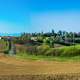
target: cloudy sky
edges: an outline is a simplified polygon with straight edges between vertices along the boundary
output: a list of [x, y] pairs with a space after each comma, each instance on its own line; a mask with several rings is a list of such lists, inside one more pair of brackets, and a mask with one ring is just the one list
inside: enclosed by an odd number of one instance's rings
[[80, 32], [80, 0], [0, 0], [0, 32], [7, 32], [11, 33], [22, 32], [42, 32], [40, 31], [48, 32], [52, 30], [50, 29], [54, 29], [55, 31], [62, 30], [77, 32]]

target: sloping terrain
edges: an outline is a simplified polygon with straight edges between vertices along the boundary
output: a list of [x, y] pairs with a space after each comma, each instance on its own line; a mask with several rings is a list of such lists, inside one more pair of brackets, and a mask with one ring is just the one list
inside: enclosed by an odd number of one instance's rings
[[11, 57], [3, 55], [1, 55], [0, 58], [0, 75], [5, 74], [3, 75], [11, 74], [15, 74], [13, 75], [21, 74], [19, 75], [24, 74], [46, 74], [44, 73], [48, 74], [52, 74], [63, 73], [80, 73], [80, 62], [62, 62], [48, 61], [39, 61], [25, 60], [21, 60], [14, 58], [16, 57]]
[[14, 57], [4, 56], [6, 55], [0, 54], [0, 80], [80, 80], [80, 62], [63, 62], [47, 61], [39, 61], [27, 60], [23, 60], [17, 59]]

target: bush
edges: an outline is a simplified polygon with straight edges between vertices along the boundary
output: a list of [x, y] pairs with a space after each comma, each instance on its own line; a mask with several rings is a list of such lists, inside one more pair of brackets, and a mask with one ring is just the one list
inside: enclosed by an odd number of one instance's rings
[[62, 49], [63, 51], [61, 55], [62, 56], [66, 56], [71, 57], [80, 55], [80, 49], [76, 47], [72, 46], [71, 47], [67, 47]]
[[45, 46], [44, 47], [40, 46], [38, 52], [39, 55], [52, 56], [60, 56], [71, 57], [80, 55], [80, 50], [79, 46], [72, 46], [59, 48], [52, 48]]
[[50, 48], [52, 49], [47, 50], [45, 54], [47, 56], [53, 56], [52, 52], [53, 54], [53, 48]]
[[62, 52], [62, 50], [58, 48], [59, 49], [55, 48], [50, 48], [46, 53], [47, 56], [60, 56]]
[[38, 46], [37, 49], [37, 55], [46, 55], [46, 52], [51, 48], [47, 45], [40, 45], [42, 46]]
[[21, 45], [16, 45], [16, 49], [17, 53], [26, 53], [26, 47], [25, 47]]
[[36, 47], [38, 46], [28, 46], [18, 45], [16, 47], [17, 49], [17, 53], [23, 53], [30, 54], [34, 54], [34, 56], [37, 52]]
[[28, 46], [26, 47], [26, 51], [29, 55], [30, 54], [36, 55], [37, 54], [37, 50], [36, 47], [38, 46]]

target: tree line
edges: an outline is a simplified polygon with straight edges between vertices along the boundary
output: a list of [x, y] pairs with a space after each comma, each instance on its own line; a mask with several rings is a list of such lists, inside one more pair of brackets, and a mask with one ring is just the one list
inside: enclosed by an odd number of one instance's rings
[[51, 46], [52, 47], [54, 47], [54, 43], [56, 43], [64, 45], [73, 45], [77, 43], [80, 43], [80, 32], [76, 33], [77, 32], [70, 32], [58, 30], [60, 31], [56, 32], [52, 29], [52, 31], [50, 32], [43, 33], [45, 32], [38, 33], [34, 32], [36, 33], [22, 33], [21, 36], [15, 38], [14, 41], [16, 43], [23, 44], [27, 43], [40, 44], [47, 44]]

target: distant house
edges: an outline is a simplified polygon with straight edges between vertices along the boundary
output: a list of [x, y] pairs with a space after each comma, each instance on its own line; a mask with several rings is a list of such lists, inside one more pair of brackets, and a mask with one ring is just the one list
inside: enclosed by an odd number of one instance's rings
[[0, 41], [2, 38], [3, 37], [0, 37]]

